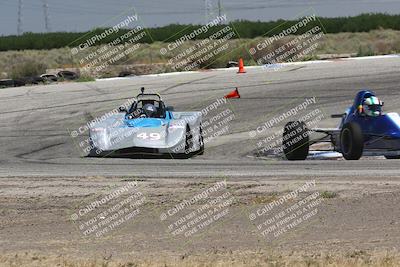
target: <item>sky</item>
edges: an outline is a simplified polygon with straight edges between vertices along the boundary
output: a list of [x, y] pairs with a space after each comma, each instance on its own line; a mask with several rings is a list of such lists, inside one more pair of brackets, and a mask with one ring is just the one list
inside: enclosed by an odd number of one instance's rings
[[[135, 10], [143, 26], [150, 27], [161, 26], [173, 23], [204, 23], [206, 19], [205, 1], [212, 1], [215, 7], [218, 0], [85, 0], [22, 0], [23, 4], [22, 11], [22, 31], [27, 32], [45, 32], [43, 1], [47, 1], [51, 31], [84, 31], [103, 26], [112, 26], [125, 17], [130, 10]], [[318, 16], [328, 17], [347, 16], [370, 12], [382, 12], [392, 14], [400, 14], [400, 0], [274, 0], [220, 0], [223, 13], [227, 14], [228, 20], [242, 19], [267, 21], [279, 19], [287, 19], [296, 18], [298, 14], [312, 8]], [[18, 0], [0, 0], [0, 35], [12, 35], [17, 33], [18, 9]]]

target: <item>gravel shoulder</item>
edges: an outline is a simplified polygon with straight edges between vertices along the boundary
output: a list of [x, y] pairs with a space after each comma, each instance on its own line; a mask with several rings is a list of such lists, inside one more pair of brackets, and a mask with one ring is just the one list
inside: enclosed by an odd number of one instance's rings
[[[1, 213], [0, 230], [0, 250], [2, 255], [32, 253], [50, 258], [57, 255], [71, 259], [108, 259], [153, 261], [156, 254], [167, 261], [181, 257], [203, 257], [203, 260], [210, 260], [209, 255], [235, 255], [242, 257], [241, 253], [282, 254], [292, 255], [296, 253], [307, 255], [318, 253], [330, 253], [341, 255], [359, 251], [363, 255], [370, 253], [398, 252], [400, 242], [399, 212], [398, 205], [400, 198], [400, 177], [391, 177], [383, 178], [378, 181], [369, 178], [335, 177], [325, 177], [321, 178], [299, 177], [295, 179], [289, 177], [240, 179], [231, 180], [227, 177], [219, 179], [212, 178], [199, 180], [191, 178], [153, 179], [136, 179], [132, 177], [104, 177], [98, 176], [81, 178], [0, 178], [0, 209]], [[72, 216], [95, 201], [108, 196], [117, 189], [133, 183], [145, 201], [139, 206], [140, 212], [133, 218], [113, 227], [111, 231], [99, 237], [84, 234], [79, 227], [84, 222], [95, 217], [94, 215], [73, 221]], [[270, 204], [314, 181], [315, 185], [309, 186], [306, 191], [298, 192], [297, 198], [289, 199], [283, 204], [274, 207], [270, 214], [275, 215], [314, 194], [319, 194], [320, 203], [316, 206], [317, 211], [315, 215], [292, 227], [286, 232], [274, 237], [276, 231], [264, 236], [258, 227], [268, 216], [252, 220], [248, 217]], [[227, 208], [228, 212], [203, 227], [197, 232], [190, 235], [184, 231], [178, 234], [171, 231], [170, 224], [182, 226], [178, 221], [204, 206], [209, 201], [218, 199], [223, 193], [233, 200], [222, 208]], [[178, 213], [168, 216], [170, 210], [217, 185], [225, 182], [225, 186], [220, 191], [181, 209]], [[124, 192], [111, 203], [96, 207], [92, 212], [98, 214], [136, 193]], [[223, 202], [214, 202], [214, 209]], [[161, 217], [167, 212], [167, 220]]]

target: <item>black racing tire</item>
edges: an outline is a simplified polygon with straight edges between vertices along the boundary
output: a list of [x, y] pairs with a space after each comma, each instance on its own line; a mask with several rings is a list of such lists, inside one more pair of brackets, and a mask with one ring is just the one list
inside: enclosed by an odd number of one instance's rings
[[353, 122], [349, 122], [344, 125], [341, 131], [340, 136], [340, 144], [341, 152], [343, 156], [346, 160], [356, 160], [360, 159], [363, 153], [364, 145], [364, 139], [361, 128], [358, 124]]
[[385, 155], [385, 158], [388, 159], [400, 159], [400, 156], [399, 155], [393, 156]]
[[283, 151], [286, 159], [291, 160], [304, 160], [307, 158], [309, 151], [309, 137], [308, 130], [305, 123], [300, 121], [291, 121], [286, 124], [284, 128], [282, 144], [283, 146]]
[[197, 154], [199, 155], [203, 155], [204, 153], [205, 148], [204, 141], [202, 126], [200, 123], [199, 130], [199, 138], [200, 148]]
[[189, 125], [186, 126], [185, 139], [185, 146], [184, 155], [189, 158], [192, 153], [191, 149], [192, 145], [192, 142], [193, 136], [191, 131]]
[[57, 73], [58, 77], [62, 78], [66, 80], [75, 80], [79, 78], [79, 75], [76, 73], [71, 71], [63, 70]]

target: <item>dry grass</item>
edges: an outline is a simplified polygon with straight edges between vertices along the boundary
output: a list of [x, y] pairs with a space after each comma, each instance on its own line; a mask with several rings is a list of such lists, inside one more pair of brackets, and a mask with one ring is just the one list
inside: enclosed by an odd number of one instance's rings
[[[370, 55], [376, 55], [400, 53], [400, 31], [390, 30], [375, 30], [370, 32], [350, 33], [326, 34], [313, 54], [304, 59], [314, 59], [317, 55], [326, 54], [355, 54], [359, 56]], [[10, 77], [13, 70], [17, 69], [26, 63], [31, 61], [40, 62], [51, 68], [62, 68], [79, 67], [79, 59], [72, 56], [69, 48], [60, 48], [62, 49], [42, 50], [35, 50], [13, 51], [0, 52], [0, 79]], [[156, 42], [151, 44], [142, 44], [139, 50], [126, 56], [116, 63], [116, 65], [133, 65], [144, 64], [148, 66], [141, 66], [140, 69], [133, 69], [134, 72], [145, 73], [167, 72], [172, 71], [171, 67], [166, 63], [173, 55], [162, 56], [159, 51], [167, 45], [160, 42]], [[230, 40], [230, 47], [234, 48], [229, 54], [223, 55], [215, 60], [215, 58], [202, 67], [224, 67], [229, 60], [236, 60], [240, 57], [244, 58], [246, 64], [255, 64], [250, 55], [245, 49], [248, 45], [260, 42], [264, 38], [258, 38], [254, 39], [240, 39]], [[100, 77], [104, 77], [115, 75], [115, 71], [94, 74], [94, 76]], [[192, 46], [194, 42], [187, 42], [181, 46], [179, 50], [182, 51]], [[122, 71], [124, 67], [119, 67], [116, 71]], [[161, 64], [155, 67], [155, 63]], [[294, 38], [289, 35], [289, 39]]]
[[135, 266], [139, 267], [162, 266], [185, 266], [189, 267], [212, 266], [226, 267], [230, 266], [234, 267], [267, 266], [297, 266], [301, 267], [312, 266], [335, 266], [353, 267], [376, 266], [395, 267], [400, 266], [400, 255], [395, 252], [375, 252], [370, 254], [362, 251], [355, 251], [345, 254], [339, 254], [322, 253], [312, 254], [292, 253], [285, 255], [272, 254], [265, 252], [241, 252], [225, 254], [213, 254], [198, 256], [175, 256], [173, 257], [159, 256], [148, 257], [148, 259], [133, 260], [93, 259], [86, 260], [82, 259], [75, 259], [61, 255], [57, 256], [43, 256], [34, 253], [30, 253], [0, 256], [0, 266], [19, 266], [23, 267], [32, 266], [38, 266], [51, 267], [55, 266], [66, 267], [124, 267]]

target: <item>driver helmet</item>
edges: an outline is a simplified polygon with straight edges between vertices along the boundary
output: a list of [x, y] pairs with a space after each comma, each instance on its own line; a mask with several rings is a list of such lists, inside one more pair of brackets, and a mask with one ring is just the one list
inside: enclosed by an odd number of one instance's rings
[[378, 98], [374, 96], [370, 96], [364, 100], [362, 108], [363, 108], [363, 111], [366, 115], [374, 117], [381, 115], [383, 103]]
[[149, 117], [149, 118], [154, 116], [155, 115], [157, 111], [156, 107], [152, 104], [146, 104], [143, 106], [143, 110], [146, 116]]

